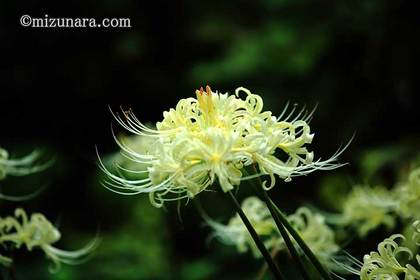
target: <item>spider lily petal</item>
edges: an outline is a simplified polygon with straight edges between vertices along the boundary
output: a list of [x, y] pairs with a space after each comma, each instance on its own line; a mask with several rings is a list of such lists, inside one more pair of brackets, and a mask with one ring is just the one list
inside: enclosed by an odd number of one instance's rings
[[[60, 232], [45, 217], [45, 216], [39, 213], [34, 213], [29, 217], [23, 209], [19, 208], [15, 210], [14, 216], [9, 216], [5, 218], [0, 218], [0, 244], [3, 245], [9, 244], [14, 247], [17, 248], [24, 246], [30, 251], [34, 249], [39, 249], [43, 250], [47, 258], [51, 259], [54, 265], [50, 271], [54, 272], [58, 269], [61, 263], [72, 264], [77, 264], [86, 259], [98, 245], [99, 239], [95, 238], [84, 247], [81, 249], [74, 251], [66, 251], [53, 247], [52, 244], [57, 242], [61, 237]], [[0, 264], [6, 265], [10, 265], [13, 260], [7, 256], [0, 255]]]
[[0, 148], [0, 180], [4, 179], [8, 176], [23, 176], [31, 174], [40, 172], [51, 166], [54, 161], [53, 159], [46, 161], [40, 161], [42, 154], [40, 151], [36, 150], [25, 156], [20, 158], [10, 158], [9, 154], [5, 149]]

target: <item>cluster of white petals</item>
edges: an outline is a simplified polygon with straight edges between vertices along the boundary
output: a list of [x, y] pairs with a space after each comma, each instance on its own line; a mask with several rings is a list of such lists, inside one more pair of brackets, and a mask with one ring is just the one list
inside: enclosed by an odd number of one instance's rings
[[144, 166], [144, 170], [133, 169], [133, 173], [146, 175], [144, 179], [133, 180], [118, 172], [112, 172], [100, 162], [101, 167], [109, 178], [103, 184], [108, 188], [118, 193], [129, 195], [148, 193], [153, 204], [159, 208], [166, 201], [193, 197], [217, 181], [224, 192], [231, 190], [250, 177], [243, 175], [243, 168], [255, 164], [259, 169], [259, 175], [270, 175], [270, 183], [267, 189], [275, 185], [275, 175], [287, 181], [296, 176], [306, 175], [316, 170], [330, 170], [342, 165], [335, 163], [340, 152], [335, 153], [332, 157], [324, 161], [314, 159], [314, 154], [305, 147], [311, 143], [314, 135], [307, 124], [312, 114], [302, 110], [295, 115], [295, 108], [289, 113], [286, 107], [280, 116], [276, 117], [269, 111], [263, 111], [263, 98], [240, 86], [233, 95], [214, 92], [208, 87], [196, 91], [196, 98], [181, 99], [175, 108], [163, 113], [163, 120], [157, 123], [155, 129], [144, 125], [131, 111], [124, 111], [123, 115], [113, 114], [119, 123], [130, 132], [142, 137], [153, 139], [146, 148], [139, 152], [115, 137], [123, 155], [134, 163]]
[[[342, 270], [334, 258], [341, 248], [336, 244], [334, 231], [325, 223], [325, 219], [321, 214], [315, 213], [305, 207], [301, 207], [294, 213], [288, 216], [288, 219], [291, 224], [314, 253], [324, 265], [333, 270]], [[273, 252], [283, 251], [287, 251], [287, 247], [281, 235], [264, 202], [256, 197], [248, 197], [243, 202], [241, 207], [256, 231], [263, 240], [267, 249]], [[236, 246], [239, 252], [245, 252], [250, 249], [255, 257], [261, 257], [260, 253], [253, 240], [239, 216], [235, 215], [226, 225], [207, 219], [207, 223], [213, 228], [214, 232], [212, 237], [216, 238], [224, 244]]]
[[342, 213], [335, 215], [327, 215], [328, 222], [340, 226], [350, 227], [356, 230], [359, 237], [366, 237], [369, 232], [376, 229], [381, 226], [385, 226], [389, 230], [394, 228], [398, 219], [406, 220], [407, 221], [420, 219], [420, 168], [416, 168], [409, 173], [408, 178], [399, 183], [394, 187], [389, 189], [382, 186], [355, 185], [352, 190], [342, 204]]
[[410, 172], [409, 177], [407, 181], [398, 185], [395, 191], [399, 203], [398, 208], [398, 214], [405, 218], [420, 219], [420, 167]]
[[[0, 147], [0, 181], [4, 180], [8, 176], [24, 176], [40, 172], [44, 170], [49, 167], [53, 163], [53, 159], [47, 160], [43, 159], [42, 153], [40, 151], [36, 150], [22, 157], [10, 157], [9, 153], [4, 149]], [[20, 201], [25, 200], [37, 195], [38, 191], [27, 195], [21, 195], [17, 196], [9, 195], [0, 192], [0, 199], [12, 201]]]
[[[413, 280], [420, 279], [420, 254], [414, 255], [411, 249], [399, 245], [398, 240], [405, 240], [404, 236], [400, 234], [395, 234], [378, 244], [378, 252], [372, 252], [369, 254], [364, 256], [363, 263], [360, 273], [361, 280], [393, 279], [398, 279]], [[418, 235], [420, 231], [419, 221], [415, 221], [414, 226], [416, 231], [413, 237], [416, 241], [416, 245], [420, 246], [418, 239]], [[413, 260], [417, 263], [415, 266], [409, 263], [405, 264], [400, 260], [405, 259], [399, 255], [407, 254], [409, 260]]]
[[[19, 208], [15, 210], [15, 215], [2, 218], [0, 216], [0, 245], [8, 249], [10, 245], [15, 248], [19, 248], [24, 245], [30, 251], [33, 249], [38, 248], [44, 251], [46, 257], [53, 261], [53, 265], [49, 269], [53, 272], [59, 268], [61, 263], [70, 264], [77, 264], [86, 259], [89, 255], [96, 247], [98, 243], [98, 239], [95, 239], [79, 250], [73, 251], [64, 251], [51, 245], [61, 238], [60, 232], [46, 219], [44, 215], [37, 213], [32, 214], [29, 219], [24, 209]], [[11, 258], [0, 254], [0, 264], [8, 266], [14, 261]]]
[[357, 232], [360, 237], [364, 237], [371, 231], [382, 225], [386, 226], [389, 230], [395, 226], [396, 220], [395, 210], [396, 211], [399, 203], [392, 191], [380, 186], [371, 187], [367, 186], [355, 186], [344, 202], [343, 207], [343, 211], [338, 220], [341, 225], [353, 227]]
[[42, 153], [36, 150], [29, 154], [23, 157], [19, 158], [10, 158], [9, 153], [4, 149], [0, 147], [0, 180], [5, 179], [8, 175], [13, 176], [22, 176], [27, 175], [45, 170], [47, 168], [51, 165], [52, 161], [40, 161]]
[[413, 248], [406, 247], [400, 245], [407, 238], [401, 234], [394, 234], [379, 243], [377, 247], [377, 251], [373, 251], [363, 256], [363, 263], [354, 258], [352, 258], [353, 265], [342, 267], [350, 272], [359, 276], [361, 280], [397, 280], [401, 279], [408, 280], [416, 280], [420, 279], [420, 255], [414, 253], [420, 249], [420, 221], [416, 220], [413, 224], [414, 232], [411, 239], [414, 241]]

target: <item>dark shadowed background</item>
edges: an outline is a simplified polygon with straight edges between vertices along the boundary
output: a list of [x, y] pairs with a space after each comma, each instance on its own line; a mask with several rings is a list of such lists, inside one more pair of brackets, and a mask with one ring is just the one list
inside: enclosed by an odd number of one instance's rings
[[[316, 133], [312, 147], [316, 155], [327, 157], [356, 132], [355, 139], [342, 157], [342, 161], [351, 163], [337, 172], [317, 173], [285, 183], [280, 182], [272, 194], [289, 212], [306, 202], [329, 209], [319, 191], [326, 182], [338, 181], [345, 190], [354, 182], [380, 181], [386, 184], [394, 184], [398, 167], [412, 160], [419, 146], [419, 80], [418, 75], [420, 18], [413, 1], [319, 1], [315, 0], [211, 1], [174, 1], [168, 4], [160, 1], [107, 0], [103, 1], [3, 1], [0, 5], [0, 145], [14, 155], [21, 155], [35, 147], [44, 147], [47, 153], [56, 156], [56, 164], [45, 173], [28, 178], [2, 182], [2, 193], [21, 193], [46, 184], [46, 190], [34, 199], [20, 203], [0, 201], [0, 215], [10, 215], [15, 207], [21, 206], [30, 211], [40, 211], [59, 225], [63, 236], [60, 246], [69, 249], [80, 247], [99, 230], [104, 239], [95, 258], [83, 265], [63, 268], [58, 274], [48, 275], [48, 263], [39, 252], [17, 252], [16, 267], [18, 279], [176, 279], [252, 279], [261, 266], [263, 261], [255, 261], [250, 254], [238, 254], [234, 248], [206, 241], [210, 232], [191, 203], [181, 209], [182, 221], [178, 218], [175, 205], [169, 205], [166, 210], [151, 208], [146, 196], [122, 197], [104, 190], [100, 185], [96, 165], [95, 144], [105, 154], [118, 151], [110, 131], [111, 116], [107, 105], [117, 108], [121, 105], [133, 108], [140, 120], [155, 122], [162, 118], [162, 112], [176, 105], [177, 100], [194, 95], [195, 88], [209, 84], [213, 90], [234, 92], [236, 87], [243, 86], [264, 97], [266, 109], [279, 114], [287, 101], [311, 107], [319, 104], [310, 128]], [[35, 17], [108, 17], [131, 18], [131, 28], [100, 29], [54, 29], [26, 28], [19, 25], [19, 18], [25, 14]], [[209, 193], [200, 198], [207, 210], [223, 220], [233, 215], [234, 210], [222, 193]], [[381, 237], [376, 237], [359, 246], [364, 250], [374, 246]], [[238, 196], [243, 197], [253, 192], [241, 187]]]

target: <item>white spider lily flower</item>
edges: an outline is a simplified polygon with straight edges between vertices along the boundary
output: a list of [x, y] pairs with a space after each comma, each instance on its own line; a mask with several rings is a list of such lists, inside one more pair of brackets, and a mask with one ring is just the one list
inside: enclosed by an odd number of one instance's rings
[[[14, 217], [10, 216], [3, 218], [0, 217], [0, 244], [3, 246], [8, 245], [17, 248], [25, 246], [28, 251], [38, 248], [44, 251], [46, 256], [54, 263], [50, 268], [51, 273], [57, 271], [60, 267], [61, 263], [70, 264], [77, 264], [86, 260], [98, 244], [98, 238], [94, 239], [81, 249], [73, 251], [66, 251], [57, 248], [51, 245], [61, 238], [60, 232], [47, 220], [43, 214], [37, 213], [33, 213], [29, 218], [24, 210], [20, 208], [15, 210]], [[0, 254], [0, 264], [8, 266], [14, 261], [10, 258]]]
[[401, 184], [396, 187], [395, 192], [399, 202], [398, 208], [398, 212], [402, 217], [407, 218], [420, 219], [420, 167], [410, 172], [409, 177], [407, 182]]
[[341, 217], [337, 222], [342, 225], [353, 227], [357, 232], [360, 237], [365, 237], [368, 233], [381, 225], [384, 225], [391, 230], [395, 225], [396, 221], [396, 217], [395, 213], [398, 206], [398, 201], [392, 191], [380, 186], [371, 187], [367, 186], [355, 186], [344, 203]]
[[9, 153], [4, 149], [0, 147], [0, 180], [4, 179], [8, 176], [23, 176], [43, 171], [47, 168], [52, 164], [53, 160], [39, 162], [42, 154], [40, 151], [36, 150], [25, 156], [20, 158], [10, 158]]
[[[354, 274], [359, 275], [361, 280], [397, 280], [401, 279], [410, 280], [415, 280], [420, 279], [420, 254], [415, 255], [413, 251], [406, 247], [398, 245], [407, 238], [401, 234], [394, 234], [378, 244], [377, 251], [371, 252], [363, 257], [363, 262], [359, 262], [357, 259], [353, 259], [353, 267], [346, 267], [347, 270]], [[420, 243], [418, 239], [420, 232], [420, 221], [417, 220], [413, 223], [414, 231], [413, 239], [418, 247], [420, 247]], [[413, 263], [407, 263], [407, 259]], [[404, 259], [403, 255], [407, 256]]]
[[[398, 275], [405, 272], [407, 269], [399, 262], [398, 258], [398, 254], [403, 253], [408, 254], [409, 258], [412, 259], [412, 252], [408, 248], [399, 246], [397, 242], [399, 239], [403, 240], [406, 238], [400, 234], [394, 234], [380, 243], [379, 243], [377, 252], [372, 252], [368, 254], [363, 257], [363, 265], [360, 271], [360, 277], [362, 280], [381, 279], [399, 279]], [[411, 279], [406, 277], [405, 279]]]
[[[181, 99], [175, 108], [163, 113], [163, 120], [156, 123], [156, 129], [150, 128], [139, 121], [132, 111], [123, 111], [123, 116], [113, 113], [118, 123], [134, 135], [151, 139], [147, 147], [135, 150], [115, 136], [116, 141], [125, 157], [142, 166], [147, 178], [140, 180], [131, 180], [119, 172], [113, 172], [104, 166], [99, 158], [99, 166], [109, 178], [103, 184], [108, 188], [118, 193], [130, 195], [141, 193], [149, 193], [151, 201], [155, 206], [161, 206], [166, 201], [191, 198], [217, 182], [225, 193], [250, 177], [243, 176], [243, 168], [253, 164], [259, 167], [260, 175], [269, 175], [271, 183], [267, 188], [274, 187], [276, 175], [287, 181], [296, 176], [306, 175], [316, 170], [330, 170], [343, 165], [336, 163], [337, 158], [346, 147], [334, 154], [331, 158], [324, 161], [314, 159], [314, 154], [307, 149], [306, 145], [311, 143], [314, 135], [310, 130], [308, 122], [312, 114], [303, 110], [293, 118], [294, 110], [287, 116], [287, 107], [279, 117], [274, 117], [270, 111], [263, 111], [263, 101], [261, 97], [242, 87], [236, 89], [235, 95], [231, 95], [214, 92], [208, 87], [196, 91], [196, 98]], [[277, 158], [279, 152], [285, 153], [288, 158], [284, 161]], [[132, 173], [139, 172], [139, 168], [134, 168]], [[240, 98], [243, 93], [246, 98]]]
[[[335, 235], [332, 229], [325, 223], [325, 219], [321, 214], [315, 213], [305, 207], [300, 207], [295, 213], [288, 216], [288, 220], [319, 259], [325, 265], [330, 269], [337, 271], [342, 270], [335, 258], [340, 249], [335, 240]], [[262, 238], [267, 249], [273, 252], [286, 251], [287, 247], [276, 226], [265, 203], [256, 197], [248, 197], [242, 203], [241, 207], [258, 234]], [[257, 248], [245, 226], [237, 214], [225, 225], [214, 221], [206, 217], [207, 224], [212, 227], [214, 231], [211, 237], [217, 239], [223, 243], [229, 245], [235, 245], [240, 253], [246, 252], [250, 249], [255, 257], [261, 257], [260, 253]], [[298, 252], [304, 254], [302, 250]]]

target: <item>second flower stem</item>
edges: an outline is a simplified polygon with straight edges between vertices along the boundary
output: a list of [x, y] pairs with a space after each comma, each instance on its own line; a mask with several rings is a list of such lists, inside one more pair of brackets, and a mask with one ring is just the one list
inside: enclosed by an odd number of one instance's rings
[[[284, 235], [282, 233], [282, 229], [286, 228], [286, 229], [292, 236], [296, 242], [306, 255], [322, 277], [327, 280], [333, 280], [328, 272], [319, 261], [318, 259], [298, 233], [289, 222], [287, 218], [271, 199], [264, 188], [260, 177], [257, 177], [259, 188], [256, 189], [261, 189], [264, 198], [272, 216], [276, 223], [285, 241], [287, 246], [286, 238], [287, 238], [291, 241], [287, 233]], [[298, 266], [302, 272], [303, 277], [307, 280], [308, 275], [306, 271], [303, 267], [303, 265], [300, 259], [296, 258]], [[254, 174], [257, 174], [257, 170], [254, 164], [251, 167]], [[293, 257], [292, 251], [296, 251], [292, 243], [292, 246], [288, 247]], [[274, 209], [275, 211], [274, 216], [272, 210]]]
[[298, 268], [303, 278], [303, 279], [307, 280], [311, 279], [302, 261], [301, 256], [300, 256], [291, 240], [287, 231], [281, 221], [276, 210], [275, 209], [272, 202], [264, 188], [261, 185], [261, 192], [262, 194], [266, 204], [273, 218], [288, 249]]
[[247, 229], [253, 239], [259, 250], [265, 259], [267, 263], [275, 278], [276, 279], [283, 280], [285, 279], [281, 273], [277, 266], [274, 262], [270, 254], [263, 243], [260, 239], [257, 233], [248, 219], [242, 209], [234, 194], [230, 191], [229, 190], [228, 195], [231, 199], [235, 207], [237, 212]]
[[275, 207], [275, 209], [281, 222], [286, 228], [307, 256], [318, 271], [324, 279], [328, 280], [332, 280], [331, 276], [319, 261], [318, 259], [298, 233], [288, 221], [287, 218], [282, 212], [274, 203], [269, 197], [270, 204]]

